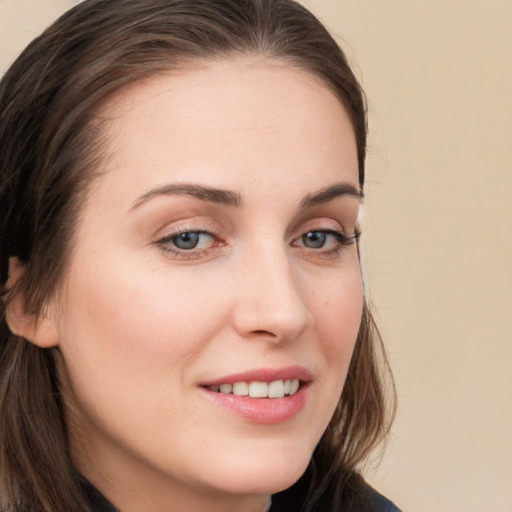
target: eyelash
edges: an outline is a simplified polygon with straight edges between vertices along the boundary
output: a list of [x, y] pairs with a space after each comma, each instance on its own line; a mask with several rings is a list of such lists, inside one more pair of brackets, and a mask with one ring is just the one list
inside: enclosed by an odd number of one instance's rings
[[[219, 241], [219, 234], [213, 230], [193, 229], [184, 228], [169, 234], [156, 242], [159, 247], [166, 253], [169, 253], [177, 258], [193, 260], [194, 259], [198, 259], [204, 256], [206, 252], [214, 247], [218, 247], [224, 245], [224, 243]], [[206, 235], [210, 237], [215, 241], [213, 245], [205, 249], [201, 249], [197, 250], [193, 248], [189, 250], [176, 248], [172, 244], [177, 238], [186, 234]]]
[[[306, 236], [310, 234], [317, 233], [321, 233], [325, 235], [330, 235], [334, 237], [337, 243], [336, 247], [333, 248], [327, 251], [323, 251], [322, 254], [329, 256], [336, 256], [342, 251], [344, 247], [350, 246], [357, 242], [360, 236], [360, 231], [355, 231], [354, 235], [347, 235], [340, 231], [329, 229], [310, 229], [298, 238], [295, 240], [299, 241], [299, 240], [303, 241]], [[300, 246], [306, 249], [316, 250], [314, 248], [310, 248], [306, 246]]]
[[[199, 259], [209, 252], [213, 248], [225, 245], [220, 239], [220, 235], [213, 230], [191, 229], [185, 228], [169, 234], [155, 242], [165, 253], [169, 253], [175, 257], [187, 260]], [[347, 235], [340, 231], [329, 229], [310, 229], [295, 239], [292, 245], [296, 247], [300, 247], [304, 250], [309, 250], [327, 257], [331, 256], [335, 257], [341, 253], [344, 247], [350, 246], [356, 243], [360, 237], [361, 233], [357, 230], [351, 235]], [[177, 248], [172, 245], [177, 238], [185, 234], [204, 235], [212, 238], [214, 241], [213, 245], [206, 248], [197, 250], [196, 248], [186, 249]], [[303, 241], [304, 237], [313, 233], [319, 233], [333, 236], [338, 244], [335, 247], [326, 251], [321, 248], [311, 248], [304, 245], [293, 245], [298, 241]]]

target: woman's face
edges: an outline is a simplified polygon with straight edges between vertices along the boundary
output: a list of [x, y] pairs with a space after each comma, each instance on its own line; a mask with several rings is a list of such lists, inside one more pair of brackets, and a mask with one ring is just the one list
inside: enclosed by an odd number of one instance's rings
[[359, 205], [358, 167], [353, 129], [342, 105], [327, 87], [303, 71], [281, 62], [248, 57], [195, 65], [145, 82], [120, 93], [100, 114], [108, 123], [106, 138], [109, 157], [84, 206], [54, 319], [69, 386], [68, 415], [72, 456], [79, 470], [125, 512], [135, 510], [168, 511], [169, 502], [178, 510], [213, 510], [223, 500], [246, 500], [246, 511], [267, 495], [290, 486], [302, 474], [333, 413], [341, 393], [357, 335], [362, 309], [362, 283], [354, 235]]

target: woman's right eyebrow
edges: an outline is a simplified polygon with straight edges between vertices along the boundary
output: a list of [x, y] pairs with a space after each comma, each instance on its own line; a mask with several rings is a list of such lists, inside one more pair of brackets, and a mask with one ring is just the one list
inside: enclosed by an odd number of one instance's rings
[[154, 197], [165, 195], [187, 195], [202, 200], [220, 204], [232, 207], [240, 207], [242, 204], [242, 197], [236, 192], [229, 190], [213, 188], [202, 185], [178, 183], [179, 184], [168, 184], [156, 187], [146, 192], [136, 199], [130, 208], [130, 212], [136, 209]]

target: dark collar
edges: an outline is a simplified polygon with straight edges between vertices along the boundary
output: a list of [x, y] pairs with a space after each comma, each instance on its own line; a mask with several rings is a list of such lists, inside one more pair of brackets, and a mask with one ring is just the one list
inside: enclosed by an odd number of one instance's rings
[[82, 487], [88, 503], [88, 512], [119, 512], [93, 485], [89, 482], [82, 478], [80, 482]]

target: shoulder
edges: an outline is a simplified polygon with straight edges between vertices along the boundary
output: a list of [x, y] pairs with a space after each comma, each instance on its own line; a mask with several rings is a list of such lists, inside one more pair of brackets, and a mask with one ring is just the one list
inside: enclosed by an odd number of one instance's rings
[[[356, 479], [354, 484], [348, 483], [344, 494], [344, 498], [340, 503], [338, 500], [338, 507], [333, 507], [329, 509], [333, 512], [402, 512], [394, 503], [374, 489], [362, 478]], [[334, 500], [330, 503], [337, 503]]]
[[332, 474], [327, 484], [316, 487], [319, 491], [311, 493], [314, 488], [310, 481], [302, 479], [289, 489], [273, 496], [270, 512], [289, 512], [293, 511], [310, 512], [401, 512], [399, 508], [369, 485], [359, 473], [354, 473], [350, 476], [343, 478]]
[[393, 503], [370, 486], [366, 483], [364, 491], [364, 497], [370, 506], [370, 510], [373, 512], [401, 512], [399, 508]]

